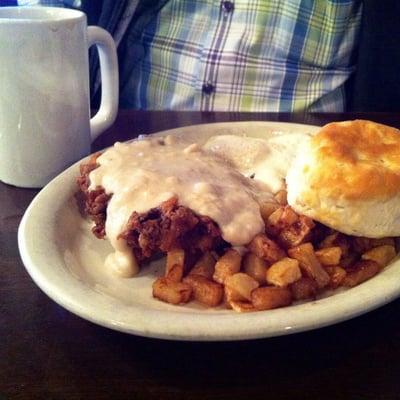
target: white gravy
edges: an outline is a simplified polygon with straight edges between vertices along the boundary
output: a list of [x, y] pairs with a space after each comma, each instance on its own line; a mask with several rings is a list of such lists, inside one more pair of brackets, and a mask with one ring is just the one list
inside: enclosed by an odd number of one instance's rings
[[[250, 242], [253, 237], [264, 230], [264, 224], [259, 211], [259, 202], [264, 201], [274, 201], [273, 193], [283, 187], [283, 181], [289, 162], [283, 151], [294, 144], [292, 139], [286, 146], [283, 140], [276, 146], [269, 146], [261, 139], [241, 137], [239, 141], [233, 136], [228, 135], [209, 139], [209, 143], [202, 147], [197, 144], [191, 144], [171, 136], [134, 141], [129, 143], [117, 143], [97, 159], [99, 166], [90, 173], [90, 191], [101, 185], [107, 193], [112, 195], [107, 208], [106, 235], [115, 251], [106, 258], [106, 267], [112, 269], [117, 276], [128, 277], [135, 275], [138, 271], [138, 266], [132, 252], [123, 239], [118, 239], [133, 211], [143, 213], [174, 196], [179, 199], [179, 204], [188, 207], [198, 214], [208, 216], [217, 223], [225, 240], [235, 246], [242, 246]], [[237, 150], [249, 158], [242, 163], [237, 156]], [[223, 142], [234, 144], [224, 149]], [[251, 173], [256, 173], [255, 180], [248, 177]], [[247, 142], [247, 152], [240, 148]], [[304, 140], [304, 135], [298, 141]]]
[[209, 216], [219, 225], [223, 238], [233, 245], [239, 246], [246, 244], [258, 233], [265, 228], [259, 212], [259, 201], [268, 199], [272, 200], [272, 194], [259, 183], [245, 177], [219, 156], [205, 151], [197, 144], [177, 143], [169, 137], [165, 140], [155, 139], [135, 141], [130, 143], [117, 143], [98, 158], [99, 167], [90, 173], [91, 190], [101, 185], [108, 194], [112, 194], [107, 210], [107, 218], [105, 228], [107, 237], [116, 251], [106, 259], [107, 266], [113, 268], [120, 276], [130, 276], [138, 271], [132, 253], [123, 239], [118, 239], [133, 211], [140, 213], [145, 212], [176, 195], [181, 205], [191, 208], [196, 214]]
[[288, 168], [296, 154], [300, 144], [309, 138], [307, 134], [300, 133], [279, 134], [271, 135], [264, 139], [231, 135], [222, 135], [214, 136], [208, 139], [204, 146], [205, 149], [220, 156], [229, 162], [244, 175], [248, 177], [253, 176], [254, 180], [262, 182], [274, 193], [285, 188], [285, 179]]

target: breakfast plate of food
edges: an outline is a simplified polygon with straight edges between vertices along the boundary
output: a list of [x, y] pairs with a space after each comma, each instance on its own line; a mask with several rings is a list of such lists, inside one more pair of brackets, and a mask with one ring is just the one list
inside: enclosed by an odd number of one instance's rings
[[207, 124], [180, 128], [143, 136], [126, 143], [116, 143], [110, 148], [81, 160], [54, 179], [34, 199], [22, 219], [18, 234], [21, 257], [31, 277], [46, 294], [63, 307], [88, 320], [116, 330], [144, 336], [176, 340], [238, 340], [275, 336], [313, 329], [346, 320], [388, 303], [400, 295], [400, 263], [397, 259], [400, 231], [400, 137], [398, 129], [362, 120], [329, 123], [323, 127], [275, 122], [242, 122]]

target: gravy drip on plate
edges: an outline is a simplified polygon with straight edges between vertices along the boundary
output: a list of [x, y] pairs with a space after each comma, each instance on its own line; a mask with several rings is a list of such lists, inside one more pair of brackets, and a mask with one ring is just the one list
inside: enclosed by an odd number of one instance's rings
[[264, 224], [259, 209], [259, 201], [273, 201], [273, 195], [265, 185], [244, 176], [219, 155], [208, 152], [196, 144], [188, 144], [170, 137], [134, 141], [130, 143], [117, 143], [97, 159], [98, 167], [90, 173], [90, 191], [99, 186], [103, 187], [107, 194], [112, 194], [107, 209], [107, 217], [105, 227], [106, 235], [116, 251], [106, 259], [106, 265], [113, 269], [118, 275], [126, 277], [134, 275], [138, 270], [134, 257], [124, 240], [118, 238], [133, 211], [143, 213], [174, 196], [178, 198], [180, 204], [189, 208], [199, 215], [206, 215], [213, 219], [220, 227], [223, 239], [235, 246], [248, 244], [254, 236], [264, 230]]

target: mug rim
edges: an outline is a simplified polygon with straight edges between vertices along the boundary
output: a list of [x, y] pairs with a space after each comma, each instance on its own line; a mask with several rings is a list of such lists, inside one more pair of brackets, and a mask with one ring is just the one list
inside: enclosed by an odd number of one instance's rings
[[39, 23], [37, 24], [52, 23], [60, 23], [70, 21], [78, 21], [86, 18], [86, 15], [82, 11], [60, 7], [22, 6], [8, 6], [6, 7], [0, 7], [0, 24], [8, 23], [12, 24], [16, 24], [20, 23], [24, 24], [28, 23], [31, 24]]

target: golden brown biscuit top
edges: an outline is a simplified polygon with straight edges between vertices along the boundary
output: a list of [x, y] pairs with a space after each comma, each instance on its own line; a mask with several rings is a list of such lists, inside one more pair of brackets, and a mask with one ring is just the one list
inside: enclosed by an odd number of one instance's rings
[[400, 130], [384, 125], [365, 120], [353, 120], [355, 121], [336, 122], [325, 125], [321, 130], [311, 141], [311, 147], [316, 155], [316, 165], [311, 166], [311, 187], [319, 191], [321, 195], [333, 198], [345, 198], [351, 200], [359, 199], [361, 200], [384, 199], [400, 193]]

